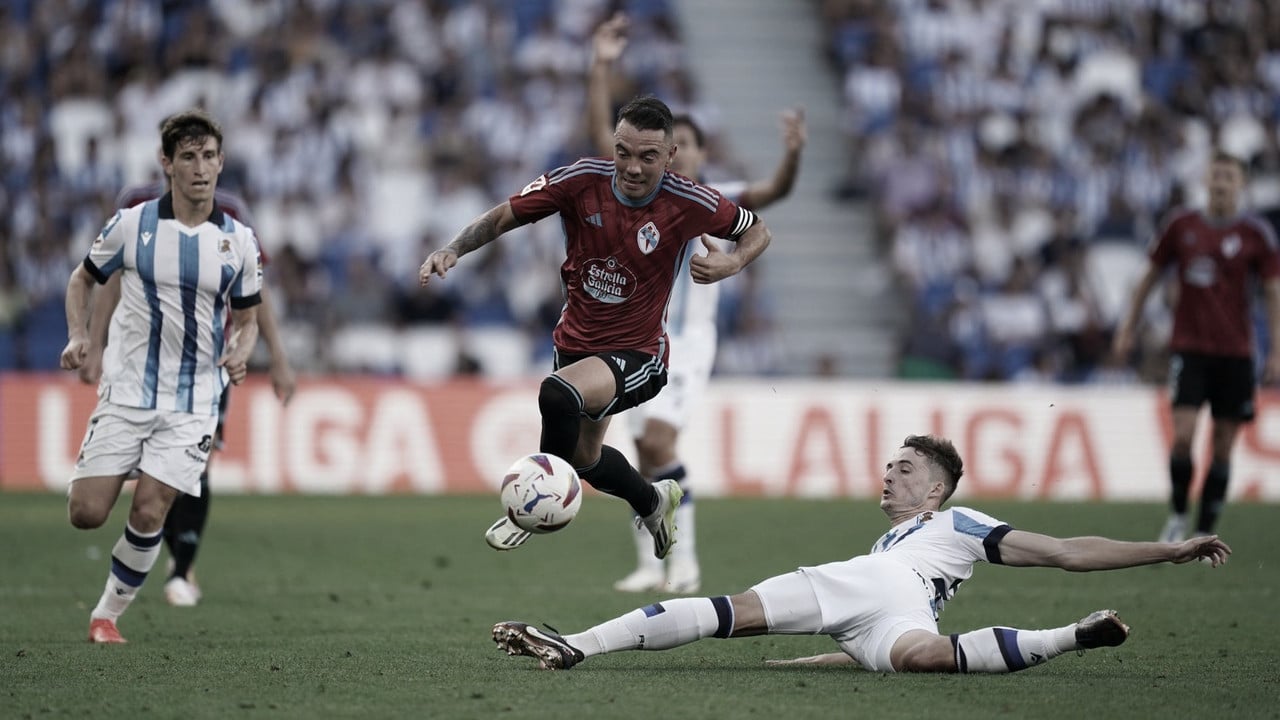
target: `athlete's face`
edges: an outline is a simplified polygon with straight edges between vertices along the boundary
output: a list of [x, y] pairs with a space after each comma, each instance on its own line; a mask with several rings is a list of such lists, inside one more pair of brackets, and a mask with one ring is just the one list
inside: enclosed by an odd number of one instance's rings
[[615, 148], [614, 153], [616, 168], [615, 185], [623, 196], [632, 200], [645, 199], [657, 186], [675, 154], [675, 144], [660, 130], [639, 130], [625, 120], [618, 123], [615, 133]]
[[1217, 160], [1210, 164], [1207, 181], [1210, 210], [1213, 215], [1224, 216], [1234, 215], [1238, 207], [1239, 198], [1244, 186], [1244, 174], [1240, 166], [1235, 162], [1224, 160]]
[[216, 138], [210, 137], [190, 139], [178, 143], [172, 158], [162, 157], [162, 164], [166, 175], [170, 180], [172, 189], [175, 195], [180, 194], [192, 202], [202, 202], [213, 198], [217, 181], [223, 166], [224, 157]]
[[891, 519], [939, 508], [943, 483], [934, 479], [933, 465], [927, 456], [910, 447], [901, 447], [887, 464], [883, 479], [883, 486], [880, 507]]
[[684, 123], [676, 123], [673, 129], [673, 139], [677, 149], [669, 169], [694, 180], [700, 180], [701, 170], [705, 160], [705, 150], [699, 144], [693, 129]]

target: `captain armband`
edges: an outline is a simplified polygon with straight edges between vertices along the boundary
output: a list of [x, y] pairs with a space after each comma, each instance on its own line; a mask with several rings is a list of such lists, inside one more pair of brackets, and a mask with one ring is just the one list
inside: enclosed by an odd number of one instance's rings
[[759, 221], [758, 216], [753, 212], [744, 208], [739, 207], [731, 230], [727, 237], [731, 239], [735, 240], [748, 230], [751, 227]]

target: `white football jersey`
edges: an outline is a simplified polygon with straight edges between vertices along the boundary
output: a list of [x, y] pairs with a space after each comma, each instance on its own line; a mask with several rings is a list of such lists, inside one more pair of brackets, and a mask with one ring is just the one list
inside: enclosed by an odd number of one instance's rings
[[259, 304], [262, 280], [257, 241], [250, 229], [215, 207], [208, 221], [190, 228], [175, 220], [171, 195], [118, 211], [95, 240], [83, 264], [99, 283], [105, 283], [111, 274], [123, 271], [120, 301], [110, 322], [110, 338], [104, 357], [99, 396], [119, 405], [198, 414], [215, 414], [226, 380], [223, 370], [215, 365], [222, 356], [228, 306], [241, 310]]
[[[668, 307], [667, 324], [668, 333], [673, 336], [673, 343], [678, 341], [677, 337], [685, 334], [708, 333], [714, 338], [716, 330], [716, 320], [721, 284], [729, 279], [707, 284], [694, 283], [687, 265], [694, 253], [705, 254], [700, 237], [689, 239], [692, 251], [686, 255], [686, 267], [677, 275]], [[736, 204], [748, 185], [744, 182], [730, 182], [710, 185]], [[722, 250], [730, 251], [732, 243], [724, 240], [716, 240]]]
[[959, 585], [972, 575], [974, 564], [981, 561], [999, 562], [998, 543], [1013, 527], [986, 514], [964, 507], [955, 507], [945, 510], [924, 512], [893, 527], [874, 544], [871, 554], [884, 553], [892, 555], [910, 566], [934, 588], [933, 607], [936, 619], [945, 602], [953, 597]]

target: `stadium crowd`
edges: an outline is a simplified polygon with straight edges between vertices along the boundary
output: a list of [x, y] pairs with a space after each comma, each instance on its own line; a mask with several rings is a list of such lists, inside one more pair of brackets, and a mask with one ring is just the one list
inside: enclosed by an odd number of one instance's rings
[[69, 271], [80, 261], [122, 187], [158, 179], [156, 127], [167, 114], [202, 105], [223, 123], [227, 164], [219, 185], [242, 194], [252, 209], [290, 356], [301, 371], [352, 369], [427, 377], [463, 373], [517, 373], [543, 365], [561, 302], [556, 269], [562, 254], [559, 225], [545, 222], [515, 231], [522, 239], [489, 246], [450, 283], [419, 289], [416, 270], [422, 259], [491, 205], [550, 168], [592, 153], [583, 124], [589, 37], [596, 24], [619, 8], [632, 17], [631, 44], [619, 70], [625, 85], [618, 94], [656, 93], [679, 111], [700, 112], [671, 8], [666, 0], [523, 0], [519, 2], [442, 0], [8, 0], [0, 9], [0, 368], [55, 369], [66, 334], [62, 299]]
[[1109, 340], [1144, 264], [1144, 249], [1167, 209], [1200, 202], [1207, 160], [1216, 146], [1244, 160], [1251, 169], [1254, 212], [1280, 204], [1280, 7], [1263, 0], [1033, 0], [826, 0], [822, 4], [830, 59], [842, 70], [845, 126], [853, 152], [842, 196], [871, 199], [883, 248], [913, 309], [903, 334], [900, 371], [903, 376], [1083, 382], [1127, 382], [1160, 377], [1169, 329], [1166, 303], [1152, 302], [1135, 364], [1108, 357]]

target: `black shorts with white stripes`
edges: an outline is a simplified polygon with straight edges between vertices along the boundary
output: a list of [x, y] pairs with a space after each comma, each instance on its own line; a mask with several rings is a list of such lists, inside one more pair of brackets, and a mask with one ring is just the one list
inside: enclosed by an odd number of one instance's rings
[[583, 412], [589, 418], [596, 421], [634, 407], [652, 398], [667, 384], [668, 372], [660, 357], [633, 350], [617, 350], [588, 354], [568, 354], [556, 350], [553, 368], [557, 370], [589, 357], [600, 357], [613, 371], [616, 383], [614, 400], [601, 411], [594, 414]]

